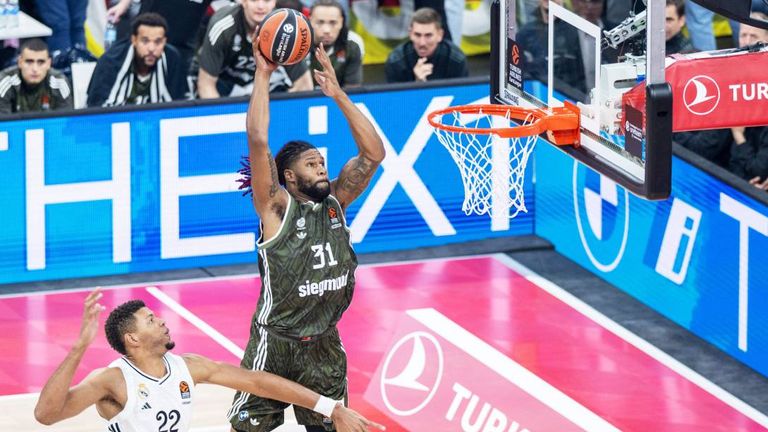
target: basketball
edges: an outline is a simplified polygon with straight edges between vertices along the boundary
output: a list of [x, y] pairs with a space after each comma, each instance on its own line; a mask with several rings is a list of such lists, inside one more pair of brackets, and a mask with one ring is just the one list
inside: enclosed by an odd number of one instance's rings
[[259, 49], [268, 61], [281, 65], [291, 65], [302, 61], [310, 51], [313, 40], [313, 32], [310, 23], [306, 17], [296, 10], [284, 8], [280, 8], [273, 11], [265, 17], [260, 26], [259, 33]]

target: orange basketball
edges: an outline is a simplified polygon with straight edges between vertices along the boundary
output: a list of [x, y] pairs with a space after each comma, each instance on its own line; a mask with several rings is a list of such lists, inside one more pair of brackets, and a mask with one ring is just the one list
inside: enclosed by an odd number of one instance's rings
[[259, 49], [268, 61], [282, 65], [290, 65], [302, 61], [310, 51], [313, 41], [313, 33], [311, 25], [307, 18], [295, 9], [280, 8], [273, 11], [264, 18], [259, 29]]

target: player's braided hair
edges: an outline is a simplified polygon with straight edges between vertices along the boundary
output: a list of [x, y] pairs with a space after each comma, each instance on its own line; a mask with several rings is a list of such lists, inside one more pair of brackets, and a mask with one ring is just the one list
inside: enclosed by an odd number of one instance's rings
[[[288, 142], [280, 149], [275, 157], [275, 161], [278, 175], [278, 180], [281, 185], [285, 186], [285, 176], [284, 171], [289, 168], [300, 155], [304, 152], [311, 149], [316, 149], [316, 147], [306, 141], [298, 140], [294, 140]], [[237, 170], [241, 176], [237, 181], [240, 183], [239, 190], [244, 190], [243, 195], [247, 195], [252, 194], [251, 181], [252, 176], [250, 162], [248, 157], [244, 156], [241, 160], [241, 169]]]
[[105, 331], [108, 342], [112, 348], [123, 355], [127, 354], [124, 342], [124, 335], [134, 329], [135, 321], [135, 312], [144, 307], [145, 303], [140, 300], [131, 300], [120, 305], [113, 310], [108, 317], [105, 323]]

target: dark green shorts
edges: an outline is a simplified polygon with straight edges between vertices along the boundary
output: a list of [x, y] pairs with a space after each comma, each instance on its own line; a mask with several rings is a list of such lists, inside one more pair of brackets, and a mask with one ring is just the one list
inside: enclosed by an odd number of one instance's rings
[[[298, 383], [324, 396], [337, 400], [346, 400], [347, 395], [346, 366], [346, 354], [336, 328], [331, 329], [316, 339], [309, 341], [300, 341], [280, 336], [268, 331], [262, 327], [253, 326], [241, 365], [242, 368], [267, 371]], [[235, 430], [246, 432], [255, 432], [270, 431], [283, 423], [283, 412], [289, 404], [244, 393], [237, 392], [228, 414], [229, 419]], [[315, 412], [295, 405], [294, 410], [299, 424], [321, 426], [330, 431], [334, 430], [330, 420]]]

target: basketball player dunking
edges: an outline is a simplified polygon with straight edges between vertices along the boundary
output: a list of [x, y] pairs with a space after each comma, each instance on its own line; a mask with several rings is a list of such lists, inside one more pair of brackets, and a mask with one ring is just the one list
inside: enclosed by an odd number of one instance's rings
[[[263, 59], [255, 42], [253, 50], [257, 65], [253, 91], [247, 115], [247, 129], [253, 202], [261, 222], [258, 259], [261, 278], [261, 293], [251, 324], [250, 337], [241, 366], [248, 369], [268, 371], [295, 381], [327, 397], [341, 401], [347, 398], [346, 357], [336, 326], [352, 299], [357, 259], [351, 245], [344, 212], [348, 205], [364, 191], [385, 155], [383, 144], [374, 127], [340, 87], [331, 63], [321, 44], [315, 54], [323, 69], [313, 71], [322, 92], [332, 98], [346, 118], [359, 153], [346, 163], [336, 179], [329, 180], [324, 158], [315, 147], [305, 141], [290, 141], [273, 157], [268, 146], [269, 112], [269, 79], [276, 66]], [[237, 393], [228, 415], [235, 432], [268, 432], [284, 422], [283, 413], [288, 404], [243, 392]], [[333, 419], [296, 406], [296, 419], [310, 431], [334, 431]]]
[[94, 370], [80, 384], [70, 387], [75, 372], [87, 348], [95, 338], [98, 328], [98, 316], [105, 308], [98, 303], [103, 294], [97, 289], [86, 297], [80, 335], [70, 352], [44, 386], [35, 409], [35, 418], [41, 423], [49, 425], [78, 414], [95, 403], [98, 414], [109, 422], [108, 432], [189, 431], [196, 391], [193, 385], [203, 383], [216, 384], [314, 409], [331, 417], [340, 430], [360, 432], [368, 430], [368, 426], [383, 428], [333, 400], [319, 395], [297, 384], [266, 372], [250, 371], [193, 354], [173, 355], [168, 351], [175, 346], [164, 320], [154, 315], [141, 301], [135, 300], [124, 303], [111, 312], [105, 324], [105, 332], [110, 345], [124, 356], [105, 368]]

